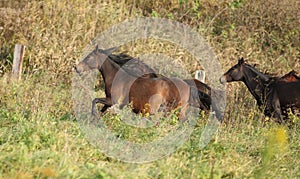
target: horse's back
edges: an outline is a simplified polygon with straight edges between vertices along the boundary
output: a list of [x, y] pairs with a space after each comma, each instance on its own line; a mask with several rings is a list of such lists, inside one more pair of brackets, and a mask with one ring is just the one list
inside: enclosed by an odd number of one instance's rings
[[166, 100], [167, 101], [174, 101], [174, 102], [182, 105], [186, 105], [188, 103], [190, 92], [190, 86], [181, 79], [179, 78], [173, 78], [162, 77], [158, 78], [152, 78], [147, 80], [152, 81], [153, 84], [149, 87], [155, 87], [156, 92], [161, 94]]
[[278, 82], [295, 82], [300, 81], [300, 77], [298, 75], [297, 77], [297, 72], [294, 70], [291, 71], [283, 76], [279, 78], [274, 77], [276, 78], [273, 79], [280, 81]]
[[183, 80], [179, 78], [170, 78], [170, 79], [176, 86], [179, 90], [179, 91], [181, 94], [181, 96], [186, 96], [188, 95], [189, 97], [190, 86]]

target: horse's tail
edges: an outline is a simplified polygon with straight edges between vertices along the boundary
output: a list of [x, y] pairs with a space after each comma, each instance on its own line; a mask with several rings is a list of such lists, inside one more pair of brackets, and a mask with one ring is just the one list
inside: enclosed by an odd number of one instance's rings
[[212, 107], [212, 111], [214, 111], [216, 116], [218, 120], [218, 121], [222, 122], [224, 116], [224, 112], [226, 99], [226, 95], [225, 91], [216, 89], [212, 89], [211, 92], [211, 99], [212, 99], [211, 103]]
[[211, 95], [208, 94], [198, 90], [197, 88], [193, 87], [190, 88], [190, 93], [189, 104], [194, 107], [198, 108], [205, 111], [206, 113], [212, 109], [212, 110], [215, 114], [217, 119], [221, 122], [223, 119], [224, 113], [223, 113], [225, 106], [223, 105], [226, 99], [225, 98], [225, 92], [221, 90], [212, 89], [211, 91]]
[[196, 87], [191, 86], [190, 89], [190, 91], [189, 104], [194, 107], [199, 108], [202, 110], [207, 111], [211, 110], [210, 109], [211, 103], [211, 99], [210, 95], [207, 94], [198, 90]]

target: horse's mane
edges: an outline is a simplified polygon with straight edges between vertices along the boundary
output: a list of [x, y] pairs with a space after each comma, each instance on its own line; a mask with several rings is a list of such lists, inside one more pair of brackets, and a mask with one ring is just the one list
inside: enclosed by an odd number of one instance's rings
[[135, 58], [123, 52], [119, 54], [112, 54], [108, 56], [110, 59], [119, 65], [122, 66], [124, 65], [131, 60]]
[[257, 69], [250, 65], [245, 63], [245, 67], [246, 66], [252, 71], [260, 77], [265, 81], [269, 81], [272, 76], [268, 74], [263, 73], [257, 70]]
[[245, 64], [247, 67], [259, 76], [265, 80], [265, 81], [270, 83], [276, 81], [284, 79], [292, 76], [293, 77], [297, 79], [298, 80], [300, 80], [300, 77], [298, 76], [296, 71], [294, 70], [292, 70], [288, 73], [280, 77], [278, 77], [278, 75], [266, 72], [263, 73], [257, 70], [257, 69], [250, 65], [246, 64]]
[[109, 58], [115, 63], [123, 69], [128, 73], [134, 76], [147, 77], [158, 77], [155, 70], [154, 70], [148, 65], [137, 58], [135, 58], [123, 52], [122, 53], [116, 54], [111, 54], [107, 57]]

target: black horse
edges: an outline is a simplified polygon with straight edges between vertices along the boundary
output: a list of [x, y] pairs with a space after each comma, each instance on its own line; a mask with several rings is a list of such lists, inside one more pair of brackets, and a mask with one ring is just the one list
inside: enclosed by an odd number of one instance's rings
[[288, 116], [286, 112], [287, 108], [300, 108], [300, 82], [294, 71], [292, 71], [280, 78], [271, 76], [260, 72], [253, 67], [245, 63], [243, 58], [240, 59], [238, 59], [238, 63], [228, 70], [220, 79], [221, 83], [237, 81], [242, 81], [247, 87], [256, 100], [257, 104], [260, 108], [264, 107], [263, 109], [265, 116], [273, 116], [277, 118], [279, 123], [283, 122], [282, 114], [284, 114], [285, 120]]

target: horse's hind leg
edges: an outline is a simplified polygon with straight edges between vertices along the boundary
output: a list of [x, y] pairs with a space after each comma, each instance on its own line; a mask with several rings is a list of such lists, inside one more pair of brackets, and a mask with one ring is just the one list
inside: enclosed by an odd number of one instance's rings
[[[161, 107], [165, 107], [164, 101], [165, 101], [164, 97], [159, 94], [155, 94], [153, 95], [149, 98], [148, 103], [147, 102], [144, 106], [144, 108], [146, 107], [145, 112], [147, 113], [154, 114], [158, 112]], [[146, 104], [149, 106], [145, 106]]]
[[95, 98], [92, 102], [92, 115], [96, 115], [96, 105], [97, 103], [101, 103], [105, 105], [101, 110], [101, 112], [107, 111], [106, 110], [107, 108], [111, 106], [112, 106], [111, 101], [109, 99], [105, 98]]
[[179, 113], [177, 117], [178, 117], [178, 119], [182, 122], [184, 122], [188, 120], [186, 117], [187, 117], [188, 104], [186, 104], [180, 107], [181, 108]]
[[284, 120], [282, 116], [282, 113], [279, 99], [278, 99], [277, 95], [274, 95], [272, 106], [274, 110], [274, 116], [277, 120], [278, 123], [281, 124], [285, 121]]

